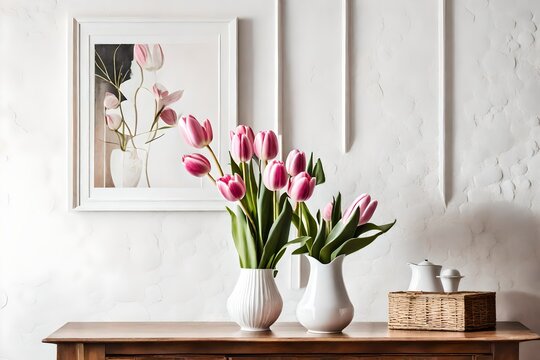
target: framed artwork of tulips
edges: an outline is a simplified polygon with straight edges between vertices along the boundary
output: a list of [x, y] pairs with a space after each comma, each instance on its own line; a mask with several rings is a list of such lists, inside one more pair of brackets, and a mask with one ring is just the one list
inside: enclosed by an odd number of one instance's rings
[[197, 113], [202, 124], [207, 117], [215, 125], [201, 128], [203, 136], [198, 142], [212, 141], [214, 156], [222, 162], [228, 159], [229, 129], [235, 128], [237, 121], [237, 19], [188, 21], [139, 19], [78, 19], [72, 22], [71, 103], [70, 121], [71, 155], [71, 207], [80, 210], [222, 210], [224, 202], [217, 192], [207, 191], [208, 184], [185, 173], [181, 168], [180, 155], [190, 148], [183, 139], [178, 124], [185, 120], [188, 113]]

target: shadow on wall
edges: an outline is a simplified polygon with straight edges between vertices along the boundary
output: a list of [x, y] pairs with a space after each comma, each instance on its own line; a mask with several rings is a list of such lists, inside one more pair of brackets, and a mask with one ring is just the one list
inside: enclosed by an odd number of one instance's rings
[[[521, 322], [526, 326], [537, 333], [540, 333], [540, 296], [518, 291], [504, 292], [504, 291], [497, 294], [497, 301], [498, 305], [506, 310], [505, 318]], [[540, 352], [540, 341], [530, 342], [522, 343], [520, 349], [520, 358], [525, 359], [537, 359]]]
[[[540, 333], [540, 242], [539, 237], [540, 221], [533, 211], [525, 207], [519, 207], [512, 203], [504, 202], [495, 202], [488, 205], [482, 205], [468, 212], [465, 208], [461, 212], [473, 234], [469, 252], [464, 260], [472, 265], [477, 264], [477, 272], [474, 276], [475, 286], [480, 288], [486, 284], [493, 290], [497, 290], [497, 318], [501, 321], [519, 321], [536, 333]], [[521, 344], [521, 359], [530, 360], [537, 359], [540, 352], [540, 340]], [[472, 203], [466, 206], [473, 208]]]

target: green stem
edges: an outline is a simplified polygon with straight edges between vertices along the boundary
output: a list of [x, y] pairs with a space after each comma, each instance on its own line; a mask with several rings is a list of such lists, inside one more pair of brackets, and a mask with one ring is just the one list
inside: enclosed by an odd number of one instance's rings
[[209, 173], [206, 175], [209, 177], [213, 184], [216, 184], [216, 181], [214, 177]]
[[141, 81], [138, 88], [136, 90], [134, 96], [134, 132], [135, 136], [137, 135], [138, 121], [138, 114], [137, 101], [137, 97], [139, 92], [142, 87], [144, 80], [144, 74], [142, 68], [139, 64], [137, 64], [140, 70], [141, 76]]
[[273, 192], [274, 207], [273, 205], [274, 212], [273, 217], [274, 215], [274, 221], [277, 219], [279, 210], [278, 207], [279, 207], [278, 198], [278, 192], [277, 190]]
[[298, 215], [299, 219], [298, 223], [299, 223], [297, 234], [298, 237], [302, 236], [302, 230], [301, 232], [303, 224], [302, 215], [302, 207], [300, 203], [298, 203]]
[[221, 176], [224, 176], [224, 173], [222, 168], [214, 152], [210, 146], [208, 145], [206, 146], [214, 160], [218, 168], [218, 170]]
[[148, 164], [148, 163], [150, 148], [151, 144], [149, 144], [146, 152], [145, 165], [145, 176], [147, 183], [148, 188], [152, 188], [151, 187], [149, 179]]
[[252, 226], [253, 230], [253, 234], [254, 234], [258, 233], [256, 231], [257, 229], [253, 220], [246, 209], [240, 201], [238, 201], [238, 203], [244, 213], [248, 219]]

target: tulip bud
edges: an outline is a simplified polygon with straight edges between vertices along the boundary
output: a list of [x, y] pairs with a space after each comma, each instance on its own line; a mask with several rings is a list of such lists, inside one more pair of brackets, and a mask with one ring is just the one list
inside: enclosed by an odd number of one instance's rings
[[208, 159], [204, 155], [195, 153], [193, 154], [185, 155], [181, 158], [187, 172], [194, 176], [198, 177], [202, 177], [208, 174], [211, 169], [211, 165]]
[[288, 155], [286, 161], [286, 165], [287, 171], [290, 176], [296, 176], [297, 174], [306, 170], [306, 157], [304, 152], [294, 149]]
[[230, 137], [231, 141], [233, 137], [235, 134], [243, 134], [247, 136], [251, 143], [255, 142], [254, 141], [254, 135], [253, 131], [249, 126], [243, 125], [238, 125], [234, 132], [232, 131], [230, 131]]
[[288, 181], [288, 177], [285, 166], [283, 162], [278, 160], [273, 160], [269, 162], [264, 171], [263, 178], [263, 183], [269, 190], [274, 191], [280, 190], [286, 186]]
[[116, 109], [120, 104], [120, 102], [118, 98], [113, 94], [109, 92], [106, 92], [105, 95], [103, 103], [105, 108], [108, 109]]
[[106, 123], [109, 128], [109, 129], [114, 131], [118, 130], [122, 123], [122, 118], [120, 115], [116, 114], [107, 114], [105, 117], [105, 119]]
[[312, 196], [316, 183], [316, 178], [312, 177], [306, 172], [302, 172], [291, 178], [290, 178], [288, 186], [287, 192], [290, 198], [297, 202], [302, 202], [308, 200]]
[[366, 194], [362, 194], [357, 197], [345, 211], [343, 215], [343, 219], [347, 219], [355, 212], [356, 208], [359, 208], [359, 225], [362, 225], [370, 220], [377, 206], [378, 202], [376, 201], [371, 201], [370, 195]]
[[359, 225], [362, 225], [366, 223], [370, 220], [374, 213], [376, 209], [378, 204], [378, 200], [374, 200], [368, 205], [364, 211], [360, 216], [359, 223]]
[[226, 200], [233, 202], [240, 200], [244, 197], [246, 191], [245, 184], [242, 178], [238, 174], [230, 175], [228, 174], [216, 180], [216, 185], [219, 191]]
[[167, 125], [172, 126], [176, 124], [177, 119], [177, 115], [175, 111], [171, 108], [166, 108], [161, 111], [160, 116], [160, 117]]
[[180, 131], [182, 136], [188, 145], [192, 146], [196, 148], [202, 148], [210, 144], [213, 138], [213, 133], [211, 124], [208, 119], [201, 125], [195, 117], [191, 115], [187, 117], [182, 117], [180, 123]]
[[334, 204], [333, 202], [330, 202], [323, 208], [322, 213], [322, 218], [327, 221], [331, 221], [332, 217], [333, 208]]
[[144, 69], [150, 71], [156, 71], [160, 69], [163, 65], [164, 59], [162, 48], [159, 44], [154, 44], [152, 52], [150, 50], [148, 44], [134, 44], [134, 57], [137, 63]]
[[276, 157], [279, 151], [279, 147], [278, 140], [276, 134], [271, 130], [259, 132], [255, 137], [254, 142], [254, 151], [257, 157], [262, 160], [267, 161], [272, 159]]
[[237, 162], [247, 162], [252, 159], [253, 153], [253, 148], [252, 143], [249, 139], [247, 135], [238, 133], [232, 137], [231, 146], [231, 154]]
[[146, 66], [149, 54], [149, 49], [148, 45], [142, 44], [135, 44], [134, 47], [134, 57], [137, 63], [143, 68], [147, 67]]

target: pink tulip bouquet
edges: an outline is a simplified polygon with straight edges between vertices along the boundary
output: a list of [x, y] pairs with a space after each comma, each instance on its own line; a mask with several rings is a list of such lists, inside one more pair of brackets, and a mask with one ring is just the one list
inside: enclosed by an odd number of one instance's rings
[[230, 133], [230, 169], [226, 174], [211, 147], [213, 136], [211, 123], [206, 119], [202, 125], [193, 115], [180, 118], [179, 126], [181, 133], [187, 144], [198, 149], [206, 149], [212, 158], [217, 168], [217, 176], [211, 174], [212, 166], [208, 158], [199, 153], [184, 155], [182, 161], [187, 172], [196, 177], [208, 177], [223, 197], [228, 201], [237, 204], [236, 209], [227, 208], [231, 218], [233, 240], [238, 253], [241, 267], [251, 269], [274, 269], [284, 254], [287, 247], [292, 244], [302, 244], [310, 238], [302, 235], [293, 240], [288, 240], [292, 220], [301, 210], [301, 204], [312, 196], [315, 186], [325, 181], [321, 160], [314, 161], [312, 154], [308, 162], [305, 153], [294, 149], [287, 158], [286, 163], [276, 159], [279, 152], [278, 138], [272, 130], [262, 131], [256, 135], [249, 126], [241, 125]]
[[365, 247], [392, 228], [396, 221], [380, 226], [369, 222], [377, 207], [378, 201], [372, 199], [370, 195], [363, 194], [356, 198], [342, 214], [340, 193], [335, 198], [313, 217], [306, 205], [302, 203], [302, 216], [293, 220], [300, 236], [309, 236], [302, 246], [295, 250], [292, 254], [306, 254], [316, 259], [321, 263], [328, 264], [341, 255], [349, 255]]

